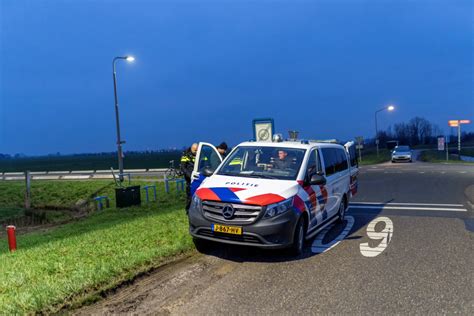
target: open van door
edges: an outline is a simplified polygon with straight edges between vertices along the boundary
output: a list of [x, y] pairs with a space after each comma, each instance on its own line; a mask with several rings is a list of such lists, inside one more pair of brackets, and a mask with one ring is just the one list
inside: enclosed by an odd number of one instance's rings
[[345, 148], [349, 158], [350, 176], [351, 174], [350, 183], [350, 187], [351, 197], [355, 195], [357, 193], [358, 185], [358, 180], [359, 170], [357, 152], [356, 148], [355, 143], [354, 141], [350, 141], [345, 144], [344, 145]]
[[200, 142], [198, 146], [194, 167], [191, 178], [191, 196], [193, 196], [195, 192], [199, 187], [206, 177], [202, 173], [203, 169], [207, 167], [212, 170], [216, 170], [222, 161], [223, 160], [216, 147], [211, 144], [203, 142]]

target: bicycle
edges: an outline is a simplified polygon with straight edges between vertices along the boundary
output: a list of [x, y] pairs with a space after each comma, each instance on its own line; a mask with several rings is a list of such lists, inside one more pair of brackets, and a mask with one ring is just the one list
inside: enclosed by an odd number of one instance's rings
[[176, 161], [172, 160], [170, 161], [169, 162], [169, 166], [167, 170], [165, 171], [165, 175], [167, 179], [175, 179], [179, 178], [183, 176], [182, 171], [175, 167], [175, 162]]

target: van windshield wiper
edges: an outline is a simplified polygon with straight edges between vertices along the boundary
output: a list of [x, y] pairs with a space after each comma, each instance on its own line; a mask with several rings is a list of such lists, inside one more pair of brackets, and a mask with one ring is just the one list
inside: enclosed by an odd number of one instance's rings
[[244, 176], [248, 177], [257, 178], [274, 179], [279, 179], [277, 178], [269, 175], [261, 174], [247, 174]]

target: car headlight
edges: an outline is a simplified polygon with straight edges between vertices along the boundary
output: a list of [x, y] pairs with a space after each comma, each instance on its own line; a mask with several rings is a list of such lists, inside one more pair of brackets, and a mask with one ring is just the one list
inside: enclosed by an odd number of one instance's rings
[[193, 197], [192, 201], [191, 208], [200, 212], [202, 212], [202, 200], [195, 194]]
[[292, 206], [293, 202], [293, 197], [278, 203], [272, 204], [267, 206], [264, 218], [270, 218], [284, 213], [289, 210]]

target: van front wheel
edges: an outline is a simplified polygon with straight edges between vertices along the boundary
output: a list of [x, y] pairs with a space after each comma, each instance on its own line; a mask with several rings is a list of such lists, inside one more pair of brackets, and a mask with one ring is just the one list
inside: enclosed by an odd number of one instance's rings
[[305, 238], [304, 225], [304, 221], [303, 217], [301, 217], [298, 222], [296, 226], [294, 238], [293, 243], [291, 250], [293, 255], [298, 256], [302, 254], [303, 252], [304, 242]]
[[339, 207], [338, 216], [338, 220], [339, 222], [343, 222], [344, 220], [346, 208], [346, 205], [345, 200], [342, 200]]

